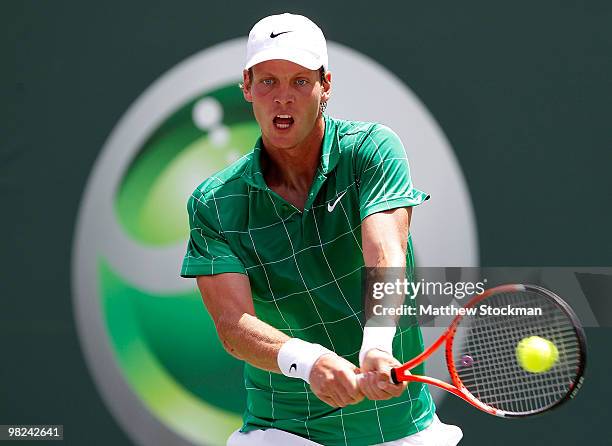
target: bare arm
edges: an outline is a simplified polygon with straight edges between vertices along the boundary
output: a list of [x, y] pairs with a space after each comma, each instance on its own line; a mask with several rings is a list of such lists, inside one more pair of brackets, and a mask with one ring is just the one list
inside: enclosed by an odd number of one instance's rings
[[[212, 317], [219, 337], [225, 349], [235, 357], [261, 369], [281, 373], [278, 363], [279, 350], [290, 338], [282, 332], [257, 318], [255, 314], [249, 281], [245, 275], [237, 273], [225, 273], [211, 276], [198, 276], [197, 281], [205, 305]], [[328, 354], [320, 357], [313, 366], [310, 375], [311, 390], [322, 400], [333, 407], [341, 407], [358, 402], [363, 398], [355, 379], [355, 366], [335, 354]]]
[[255, 314], [249, 281], [247, 275], [236, 273], [225, 273], [211, 276], [198, 276], [197, 281], [204, 303], [212, 317], [216, 327], [218, 335], [225, 349], [232, 355], [258, 368], [274, 372], [281, 373], [277, 363], [278, 350], [290, 338], [282, 332], [257, 318]]
[[[362, 238], [364, 262], [367, 268], [372, 268], [373, 280], [381, 282], [390, 281], [405, 276], [407, 241], [412, 208], [398, 208], [392, 210], [376, 213], [365, 218], [362, 224]], [[377, 348], [366, 348], [372, 345], [365, 341], [362, 347], [364, 354], [361, 365], [366, 378], [359, 380], [359, 387], [366, 397], [372, 400], [384, 400], [401, 395], [407, 384], [394, 385], [389, 382], [389, 369], [401, 365], [392, 355], [390, 351], [384, 351]], [[395, 307], [402, 304], [404, 300], [403, 294], [389, 297], [379, 303]], [[370, 296], [366, 296], [364, 311], [368, 320], [372, 315], [372, 307], [374, 303]], [[368, 330], [375, 330], [368, 336], [381, 336], [376, 334], [376, 330], [387, 330], [386, 326], [395, 324], [394, 319]], [[393, 273], [387, 274], [387, 267], [394, 267]], [[398, 275], [396, 268], [402, 268]], [[393, 335], [395, 328], [389, 335]], [[364, 331], [364, 340], [366, 336]]]
[[[376, 283], [392, 283], [405, 277], [406, 256], [408, 232], [412, 208], [397, 208], [387, 211], [373, 214], [365, 218], [362, 224], [362, 238], [364, 262], [368, 273], [368, 286], [372, 286]], [[385, 294], [382, 299], [374, 299], [371, 293], [367, 292], [364, 296], [364, 312], [366, 321], [370, 320], [378, 325], [392, 326], [396, 321], [398, 317], [374, 315], [374, 305], [382, 306], [386, 308], [398, 308], [404, 301], [404, 294]]]
[[366, 267], [405, 267], [405, 258], [406, 254], [408, 233], [412, 211], [412, 207], [407, 208], [399, 208], [373, 214], [364, 219], [362, 225], [362, 239], [364, 260]]

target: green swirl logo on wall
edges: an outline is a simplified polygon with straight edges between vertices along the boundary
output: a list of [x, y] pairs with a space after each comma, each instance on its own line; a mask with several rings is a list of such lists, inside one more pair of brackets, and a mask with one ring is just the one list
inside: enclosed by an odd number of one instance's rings
[[[204, 179], [250, 151], [260, 131], [238, 87], [246, 40], [236, 39], [194, 55], [165, 74], [139, 97], [117, 124], [103, 148], [89, 178], [78, 215], [73, 250], [73, 300], [79, 337], [87, 365], [103, 400], [119, 424], [137, 445], [222, 445], [231, 432], [241, 426], [241, 415], [245, 406], [241, 364], [224, 351], [193, 281], [178, 277], [189, 231], [185, 204], [190, 193]], [[379, 65], [348, 48], [329, 43], [335, 85], [329, 111], [333, 116], [364, 120], [378, 120], [393, 127], [404, 140], [418, 184], [433, 195], [439, 204], [419, 212], [414, 227], [417, 257], [422, 265], [476, 265], [477, 246], [471, 204], [462, 175], [446, 139], [424, 107], [401, 82]], [[418, 227], [431, 227], [451, 207], [456, 219], [456, 232], [445, 240]], [[361, 78], [377, 86], [376, 94], [356, 88]], [[428, 172], [445, 172], [444, 183], [428, 180]], [[444, 253], [427, 247], [446, 243]], [[422, 147], [409, 150], [413, 139]]]
[[[192, 290], [186, 292], [161, 294], [135, 287], [104, 259], [99, 260], [99, 269], [102, 304], [106, 326], [117, 358], [131, 387], [162, 420], [197, 438], [218, 439], [212, 434], [219, 432], [225, 435], [238, 426], [244, 393], [238, 383], [242, 383], [242, 365], [225, 352], [217, 341], [214, 324], [204, 309], [199, 292]], [[115, 209], [120, 225], [133, 240], [151, 248], [184, 243], [189, 233], [185, 210], [186, 199], [202, 179], [244, 155], [259, 135], [259, 130], [237, 86], [233, 84], [209, 92], [189, 102], [166, 119], [146, 142], [124, 176], [116, 195]], [[189, 409], [190, 417], [185, 419], [180, 407]], [[219, 410], [214, 410], [205, 401]]]

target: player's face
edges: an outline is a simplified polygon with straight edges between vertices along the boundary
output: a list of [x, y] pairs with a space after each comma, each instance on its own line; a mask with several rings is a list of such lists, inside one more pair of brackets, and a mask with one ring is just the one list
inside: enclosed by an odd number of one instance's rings
[[291, 148], [308, 141], [308, 137], [314, 134], [317, 121], [320, 117], [320, 103], [329, 99], [331, 85], [329, 82], [321, 83], [319, 70], [310, 70], [295, 63], [284, 60], [270, 60], [255, 65], [252, 70], [253, 76], [249, 80], [248, 71], [244, 71], [244, 96], [247, 101], [252, 102], [255, 117], [262, 131], [264, 144], [277, 148]]

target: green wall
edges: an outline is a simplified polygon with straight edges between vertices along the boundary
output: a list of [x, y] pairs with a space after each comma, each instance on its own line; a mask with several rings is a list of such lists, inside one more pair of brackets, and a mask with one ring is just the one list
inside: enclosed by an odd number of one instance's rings
[[[612, 91], [612, 3], [603, 1], [490, 3], [486, 2], [310, 2], [292, 10], [309, 16], [321, 26], [329, 39], [354, 48], [389, 68], [411, 88], [428, 107], [451, 142], [466, 177], [476, 213], [482, 265], [612, 266], [612, 134], [609, 108]], [[76, 337], [70, 292], [71, 247], [77, 208], [91, 168], [109, 132], [136, 97], [169, 68], [202, 49], [234, 37], [242, 37], [259, 17], [286, 10], [286, 2], [148, 2], [6, 1], [0, 7], [0, 93], [0, 179], [1, 227], [0, 338], [3, 354], [0, 370], [0, 423], [64, 423], [65, 444], [131, 444], [103, 404], [89, 374]], [[588, 330], [591, 357], [585, 386], [578, 399], [549, 416], [527, 421], [498, 420], [474, 412], [462, 402], [448, 397], [441, 409], [445, 420], [462, 424], [468, 444], [612, 444], [606, 402], [612, 395], [607, 385], [610, 329], [598, 328]]]

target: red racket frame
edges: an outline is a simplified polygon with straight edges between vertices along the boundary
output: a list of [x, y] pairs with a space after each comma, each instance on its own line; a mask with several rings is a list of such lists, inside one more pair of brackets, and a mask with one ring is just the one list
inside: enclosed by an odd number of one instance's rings
[[[574, 397], [582, 382], [586, 358], [586, 346], [584, 334], [577, 318], [566, 303], [553, 293], [543, 288], [534, 285], [508, 284], [491, 288], [474, 297], [466, 304], [465, 308], [473, 307], [493, 294], [508, 292], [522, 292], [528, 290], [536, 291], [547, 295], [560, 305], [571, 318], [577, 334], [581, 349], [581, 363], [577, 375], [577, 382], [571, 386], [565, 398], [541, 410], [523, 414], [511, 414], [507, 412], [490, 406], [480, 401], [470, 393], [462, 383], [455, 366], [452, 349], [456, 329], [464, 316], [458, 314], [439, 339], [419, 355], [401, 366], [391, 370], [391, 378], [394, 383], [407, 382], [419, 382], [437, 386], [461, 398], [480, 410], [495, 416], [504, 417], [528, 416], [550, 409], [569, 399]], [[428, 359], [445, 341], [446, 343], [445, 352], [448, 369], [453, 385], [441, 380], [421, 375], [412, 375], [408, 371]]]

